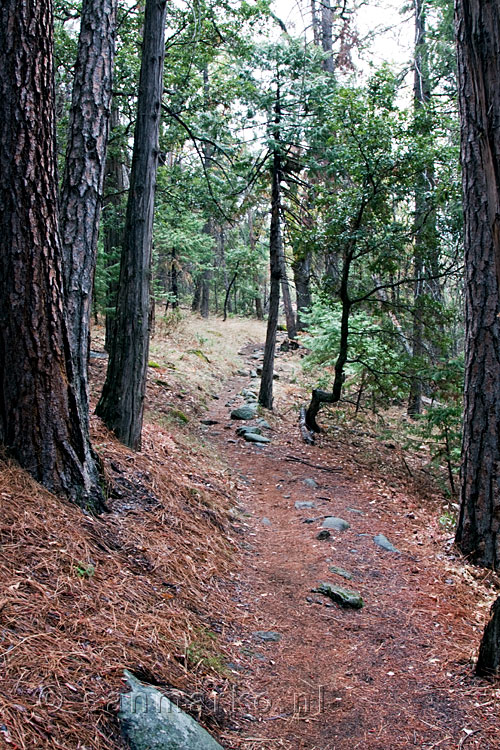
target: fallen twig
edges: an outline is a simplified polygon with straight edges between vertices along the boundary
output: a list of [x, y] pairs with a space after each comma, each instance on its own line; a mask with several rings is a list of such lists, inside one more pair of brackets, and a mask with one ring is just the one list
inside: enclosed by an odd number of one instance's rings
[[342, 471], [342, 467], [327, 467], [319, 465], [314, 464], [298, 457], [289, 455], [284, 460], [297, 462], [322, 471], [333, 473]]

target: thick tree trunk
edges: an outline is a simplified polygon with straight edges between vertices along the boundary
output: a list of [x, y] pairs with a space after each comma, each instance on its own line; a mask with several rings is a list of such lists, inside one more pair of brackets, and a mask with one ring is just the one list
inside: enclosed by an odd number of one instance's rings
[[163, 80], [164, 43], [166, 10], [166, 0], [146, 0], [143, 45], [138, 102], [138, 114], [134, 137], [133, 157], [121, 263], [114, 339], [112, 343], [106, 380], [97, 412], [123, 443], [136, 450], [140, 450], [149, 345], [149, 325], [151, 253], [155, 189], [159, 147], [158, 141]]
[[476, 668], [476, 673], [481, 676], [490, 677], [500, 677], [500, 596], [492, 606], [491, 613], [491, 617], [485, 629], [481, 643]]
[[461, 506], [456, 538], [457, 545], [474, 563], [497, 569], [500, 565], [500, 368], [499, 283], [497, 275], [500, 265], [500, 132], [498, 126], [500, 115], [500, 7], [496, 0], [456, 0], [460, 113], [462, 133], [461, 159], [462, 163], [465, 227], [466, 300], [466, 354], [464, 428], [462, 449]]
[[72, 357], [75, 376], [76, 396], [82, 419], [87, 426], [89, 420], [88, 391], [88, 362], [90, 343], [90, 321], [100, 215], [106, 159], [111, 104], [114, 58], [117, 0], [83, 0], [78, 48], [73, 87], [65, 165], [60, 200], [60, 222], [64, 261], [65, 299]]
[[64, 315], [64, 290], [61, 247], [58, 222], [53, 73], [53, 29], [52, 6], [51, 2], [23, 3], [6, 0], [0, 8], [0, 230], [3, 246], [0, 255], [0, 442], [11, 456], [36, 479], [50, 490], [94, 511], [102, 510], [103, 498], [97, 465], [90, 446], [87, 425], [81, 418], [71, 363], [69, 335]]

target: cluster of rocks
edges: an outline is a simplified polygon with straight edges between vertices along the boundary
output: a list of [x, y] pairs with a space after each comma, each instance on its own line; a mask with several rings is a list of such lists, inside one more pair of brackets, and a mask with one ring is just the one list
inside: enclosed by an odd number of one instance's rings
[[[310, 591], [328, 599], [326, 606], [340, 606], [344, 608], [361, 609], [364, 605], [361, 595], [356, 591], [341, 587], [334, 583], [326, 582], [321, 582]], [[351, 524], [343, 518], [331, 515], [303, 519], [303, 523], [310, 524], [321, 522], [321, 527], [316, 536], [317, 541], [325, 541], [331, 539], [333, 532], [342, 533], [351, 528]], [[384, 535], [379, 533], [372, 538], [375, 545], [384, 550], [396, 554], [401, 553]], [[332, 573], [349, 581], [353, 578], [352, 573], [340, 567], [332, 565], [329, 569]], [[295, 510], [311, 510], [317, 507], [313, 500], [296, 500], [295, 505]], [[315, 479], [304, 479], [303, 483], [313, 489], [319, 487]], [[314, 604], [325, 604], [323, 599], [307, 597], [307, 601]], [[363, 515], [362, 511], [349, 508], [349, 511], [358, 515]], [[365, 533], [360, 536], [370, 536]]]

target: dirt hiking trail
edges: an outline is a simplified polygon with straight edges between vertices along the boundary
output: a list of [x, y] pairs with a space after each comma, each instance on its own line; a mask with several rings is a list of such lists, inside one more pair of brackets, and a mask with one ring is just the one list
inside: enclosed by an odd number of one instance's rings
[[[234, 694], [232, 723], [220, 734], [223, 747], [250, 750], [353, 750], [360, 747], [366, 750], [500, 748], [497, 692], [491, 685], [474, 677], [471, 662], [480, 637], [476, 607], [458, 561], [447, 553], [437, 519], [429, 516], [421, 500], [397, 485], [388, 463], [373, 456], [371, 472], [356, 458], [354, 449], [325, 434], [312, 448], [301, 443], [295, 411], [263, 413], [270, 426], [261, 430], [272, 442], [258, 446], [235, 435], [236, 426], [256, 423], [230, 419], [231, 410], [244, 403], [242, 388], [257, 391], [258, 380], [247, 377], [245, 371], [230, 379], [206, 416], [211, 423], [201, 428], [229, 465], [239, 486], [239, 517], [232, 528], [243, 552], [243, 565], [236, 575], [237, 624], [228, 630], [229, 646], [237, 655], [229, 666], [238, 679]], [[361, 594], [364, 605], [361, 609], [343, 607], [314, 590], [323, 581]], [[264, 345], [250, 344], [240, 351], [242, 368], [253, 370]], [[333, 517], [342, 530], [322, 529], [326, 517]]]

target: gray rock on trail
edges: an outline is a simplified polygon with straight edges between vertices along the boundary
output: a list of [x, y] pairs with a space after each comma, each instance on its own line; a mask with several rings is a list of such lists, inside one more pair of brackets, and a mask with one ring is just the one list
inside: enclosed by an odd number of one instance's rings
[[254, 432], [245, 431], [243, 435], [244, 440], [248, 442], [264, 445], [264, 444], [268, 444], [272, 441], [270, 439]]
[[154, 687], [141, 682], [126, 669], [124, 673], [132, 692], [120, 695], [120, 705], [119, 716], [122, 732], [132, 750], [223, 750], [222, 746], [218, 743], [190, 716], [182, 711], [164, 695]]
[[256, 424], [260, 427], [264, 429], [271, 429], [271, 427], [269, 423], [264, 419], [261, 418], [256, 421]]
[[233, 410], [230, 415], [232, 419], [245, 420], [251, 420], [256, 416], [257, 412], [257, 406], [248, 404]]
[[304, 484], [313, 489], [318, 488], [319, 485], [318, 484], [314, 479], [310, 478], [307, 478], [303, 480], [303, 482]]
[[329, 568], [330, 572], [331, 572], [344, 578], [347, 580], [351, 580], [353, 576], [352, 575], [351, 573], [338, 566], [330, 566]]
[[295, 504], [295, 508], [298, 510], [307, 509], [311, 509], [315, 507], [315, 503], [312, 501], [296, 501]]
[[263, 517], [261, 521], [262, 525], [267, 526], [265, 527], [270, 527], [272, 526], [272, 522], [267, 517]]
[[363, 600], [359, 593], [353, 591], [348, 589], [344, 589], [334, 584], [326, 582], [321, 582], [317, 588], [312, 589], [312, 592], [321, 594], [329, 598], [341, 606], [345, 608], [361, 609], [364, 605]]
[[375, 536], [374, 535], [373, 540], [376, 545], [387, 551], [393, 552], [399, 554], [400, 554], [400, 550], [398, 550], [383, 534], [379, 534]]
[[237, 371], [237, 375], [244, 377], [248, 377], [250, 373], [249, 372], [248, 370], [242, 369], [238, 369]]
[[265, 642], [279, 642], [282, 638], [281, 634], [274, 631], [257, 631], [253, 633], [253, 637], [258, 640]]
[[350, 524], [343, 519], [336, 517], [326, 517], [321, 527], [327, 529], [332, 529], [338, 531], [344, 531], [350, 528]]
[[242, 436], [247, 433], [262, 434], [261, 428], [256, 426], [239, 426], [236, 431], [237, 435]]

